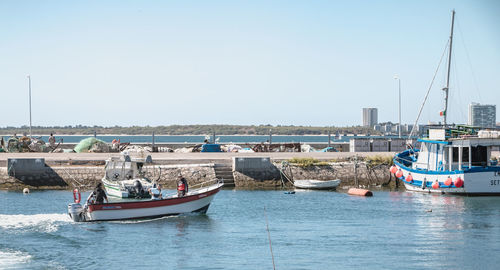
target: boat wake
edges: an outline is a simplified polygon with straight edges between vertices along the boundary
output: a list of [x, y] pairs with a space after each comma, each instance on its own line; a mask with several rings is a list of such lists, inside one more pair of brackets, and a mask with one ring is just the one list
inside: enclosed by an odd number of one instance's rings
[[17, 269], [22, 265], [30, 262], [32, 256], [27, 253], [19, 251], [5, 250], [0, 250], [0, 269]]
[[6, 215], [0, 214], [0, 228], [6, 230], [31, 230], [43, 232], [56, 232], [61, 224], [70, 223], [71, 221], [67, 214], [58, 214], [55, 213], [51, 214], [17, 215]]

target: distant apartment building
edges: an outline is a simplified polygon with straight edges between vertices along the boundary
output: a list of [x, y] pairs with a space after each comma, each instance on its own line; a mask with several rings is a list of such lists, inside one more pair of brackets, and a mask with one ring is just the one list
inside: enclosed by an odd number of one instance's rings
[[363, 126], [372, 127], [374, 127], [377, 123], [378, 125], [378, 109], [376, 108], [363, 108]]
[[482, 105], [478, 103], [469, 103], [468, 120], [468, 125], [476, 126], [480, 127], [493, 128], [496, 126], [496, 105]]

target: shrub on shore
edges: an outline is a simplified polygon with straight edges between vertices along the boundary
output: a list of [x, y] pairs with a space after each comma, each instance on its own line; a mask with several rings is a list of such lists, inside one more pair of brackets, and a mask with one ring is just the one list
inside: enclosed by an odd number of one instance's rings
[[293, 158], [287, 161], [290, 162], [288, 163], [301, 167], [320, 166], [330, 165], [328, 164], [330, 163], [323, 161], [322, 161], [312, 158]]
[[371, 167], [379, 165], [393, 165], [393, 158], [390, 156], [374, 155], [376, 156], [369, 156], [365, 158], [365, 160]]

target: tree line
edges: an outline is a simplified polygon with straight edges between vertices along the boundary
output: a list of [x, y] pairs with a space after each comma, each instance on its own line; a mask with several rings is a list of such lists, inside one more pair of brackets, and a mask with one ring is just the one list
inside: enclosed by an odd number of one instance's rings
[[[207, 135], [215, 132], [218, 135], [268, 135], [271, 133], [274, 135], [326, 135], [330, 132], [333, 135], [338, 134], [368, 134], [377, 135], [379, 133], [368, 127], [357, 126], [347, 127], [326, 127], [283, 125], [279, 125], [275, 126], [271, 125], [180, 125], [158, 126], [132, 126], [128, 127], [116, 126], [105, 127], [101, 126], [70, 125], [66, 126], [32, 126], [32, 133], [40, 135], [52, 133], [62, 135], [90, 135], [95, 133], [100, 134], [125, 134], [129, 135], [152, 134], [153, 132], [157, 135]], [[6, 127], [0, 127], [0, 134], [7, 135], [29, 133], [29, 126], [14, 127], [8, 126]]]

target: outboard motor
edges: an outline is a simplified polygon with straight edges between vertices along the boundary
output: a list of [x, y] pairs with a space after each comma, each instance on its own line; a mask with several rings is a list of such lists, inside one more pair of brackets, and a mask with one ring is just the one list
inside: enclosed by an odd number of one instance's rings
[[74, 222], [80, 222], [85, 221], [84, 210], [81, 204], [79, 203], [70, 203], [68, 206], [68, 213]]
[[141, 182], [138, 180], [137, 179], [134, 183], [134, 189], [137, 197], [138, 196], [142, 196], [144, 192], [143, 189]]

